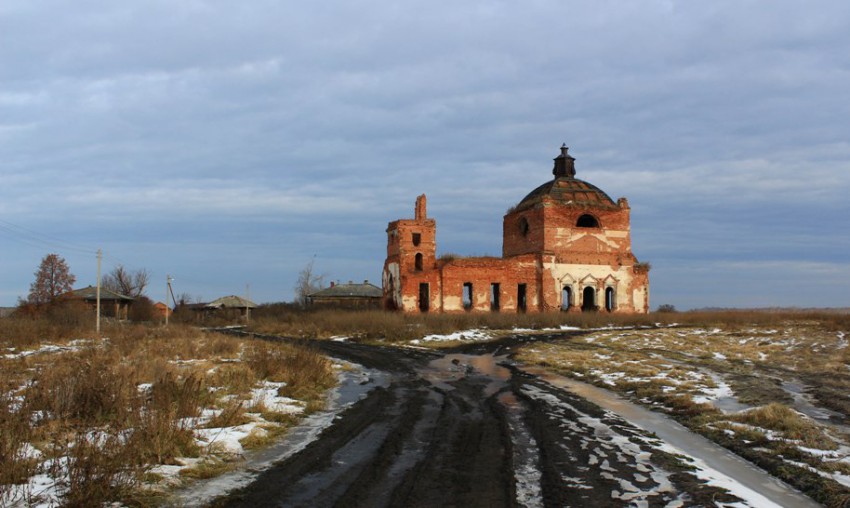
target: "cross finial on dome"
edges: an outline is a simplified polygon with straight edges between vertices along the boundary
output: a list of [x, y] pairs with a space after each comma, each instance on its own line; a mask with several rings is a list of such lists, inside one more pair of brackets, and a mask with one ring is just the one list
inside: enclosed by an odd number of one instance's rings
[[561, 154], [554, 159], [555, 164], [554, 165], [553, 172], [555, 178], [564, 177], [573, 178], [575, 175], [575, 158], [568, 153], [568, 148], [564, 142], [561, 148]]

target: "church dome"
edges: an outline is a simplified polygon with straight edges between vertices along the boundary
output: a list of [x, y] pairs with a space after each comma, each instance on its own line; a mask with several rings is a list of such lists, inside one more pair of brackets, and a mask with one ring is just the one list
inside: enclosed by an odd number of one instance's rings
[[560, 156], [554, 159], [555, 163], [553, 171], [555, 178], [539, 186], [522, 199], [514, 209], [518, 211], [530, 208], [542, 203], [546, 198], [560, 204], [582, 207], [605, 208], [615, 209], [619, 207], [604, 191], [589, 183], [575, 178], [574, 158], [568, 154], [567, 146], [562, 146]]

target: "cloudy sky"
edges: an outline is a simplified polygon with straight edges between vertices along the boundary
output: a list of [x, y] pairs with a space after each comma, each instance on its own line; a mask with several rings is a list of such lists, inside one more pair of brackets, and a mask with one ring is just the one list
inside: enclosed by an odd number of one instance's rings
[[552, 160], [563, 142], [577, 159], [577, 176], [599, 186], [615, 199], [626, 195], [631, 203], [633, 248], [639, 260], [651, 262], [651, 307], [670, 303], [682, 309], [710, 306], [850, 306], [850, 3], [843, 0], [590, 1], [415, 1], [317, 2], [193, 0], [81, 1], [2, 0], [0, 16], [0, 307], [26, 295], [41, 257], [52, 251], [65, 256], [81, 287], [95, 282], [97, 248], [104, 250], [104, 273], [118, 264], [152, 273], [151, 297], [163, 300], [167, 274], [174, 276], [174, 291], [206, 300], [247, 291], [258, 302], [291, 300], [297, 274], [310, 260], [330, 280], [380, 281], [387, 221], [412, 216], [415, 197], [424, 192], [438, 227], [438, 251], [474, 255], [501, 253], [501, 221], [505, 210], [551, 176]]

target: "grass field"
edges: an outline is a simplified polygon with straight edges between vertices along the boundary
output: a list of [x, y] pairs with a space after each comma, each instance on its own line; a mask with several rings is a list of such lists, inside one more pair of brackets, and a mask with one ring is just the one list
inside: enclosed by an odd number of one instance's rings
[[[185, 325], [107, 325], [102, 338], [94, 337], [88, 321], [72, 313], [49, 320], [5, 319], [0, 323], [0, 504], [45, 502], [73, 506], [112, 501], [135, 507], [162, 503], [163, 487], [219, 474], [233, 467], [243, 449], [266, 446], [303, 415], [323, 406], [323, 394], [337, 379], [332, 363], [312, 350], [220, 335]], [[614, 390], [668, 414], [834, 507], [850, 501], [850, 439], [847, 435], [850, 406], [850, 315], [837, 313], [695, 312], [627, 316], [598, 313], [408, 315], [382, 312], [295, 312], [268, 306], [254, 313], [251, 330], [293, 337], [345, 337], [353, 341], [439, 347], [519, 333], [555, 337], [564, 329], [581, 330], [578, 337], [537, 341], [518, 351], [517, 359]]]
[[163, 488], [189, 479], [212, 477], [232, 467], [245, 449], [266, 445], [304, 415], [324, 405], [324, 392], [337, 381], [331, 361], [309, 349], [221, 335], [185, 326], [158, 327], [137, 325], [107, 327], [103, 338], [72, 339], [60, 333], [48, 340], [34, 338], [21, 332], [35, 328], [40, 332], [51, 328], [44, 324], [4, 322], [4, 335], [19, 338], [0, 341], [0, 504], [63, 504], [69, 506], [94, 506], [107, 501], [119, 501], [131, 507], [158, 504]]

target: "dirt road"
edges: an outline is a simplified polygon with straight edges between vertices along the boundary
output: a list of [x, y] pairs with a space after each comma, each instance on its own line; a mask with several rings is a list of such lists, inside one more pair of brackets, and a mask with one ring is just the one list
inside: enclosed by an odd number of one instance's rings
[[[708, 481], [659, 439], [582, 398], [510, 365], [510, 351], [517, 343], [531, 339], [519, 336], [492, 343], [471, 345], [446, 353], [363, 345], [345, 342], [314, 342], [316, 346], [331, 355], [392, 374], [388, 386], [376, 388], [344, 412], [321, 436], [300, 452], [260, 474], [251, 485], [216, 502], [217, 506], [247, 507], [264, 506], [399, 506], [412, 507], [439, 506], [486, 507], [509, 506], [717, 506], [742, 500], [721, 487], [724, 481]], [[805, 497], [781, 490], [770, 499], [741, 485], [735, 492], [751, 506], [813, 506]]]

